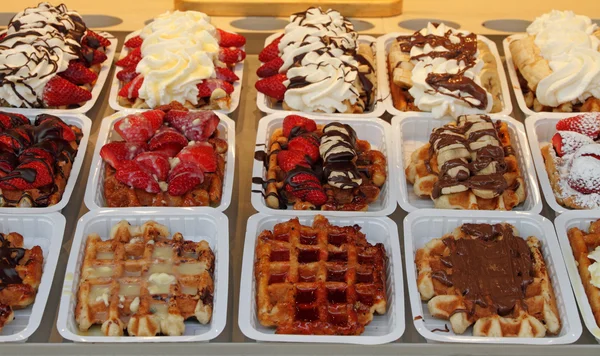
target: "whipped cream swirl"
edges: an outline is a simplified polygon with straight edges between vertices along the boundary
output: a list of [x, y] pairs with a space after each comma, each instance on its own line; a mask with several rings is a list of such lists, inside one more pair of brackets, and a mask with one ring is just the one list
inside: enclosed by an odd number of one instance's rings
[[169, 104], [173, 101], [184, 103], [188, 101], [194, 105], [198, 105], [198, 91], [197, 84], [201, 83], [204, 79], [216, 77], [215, 67], [214, 63], [218, 55], [219, 47], [216, 35], [216, 29], [211, 23], [210, 17], [203, 13], [194, 11], [176, 12], [162, 14], [141, 30], [140, 37], [144, 40], [141, 48], [142, 58], [135, 71], [143, 75], [144, 81], [139, 90], [139, 97], [145, 100], [150, 107]]
[[554, 10], [537, 18], [527, 29], [528, 34], [535, 37], [534, 43], [540, 50], [540, 55], [549, 62], [552, 73], [540, 81], [536, 90], [536, 96], [541, 104], [554, 107], [570, 102], [583, 102], [590, 97], [600, 98], [600, 39], [593, 34], [599, 29], [587, 16], [576, 15], [571, 11], [558, 11]]

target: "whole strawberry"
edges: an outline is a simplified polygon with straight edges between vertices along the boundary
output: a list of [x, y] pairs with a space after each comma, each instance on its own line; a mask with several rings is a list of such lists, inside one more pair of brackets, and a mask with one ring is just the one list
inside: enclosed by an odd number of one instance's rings
[[286, 74], [282, 73], [256, 81], [255, 86], [256, 90], [264, 94], [279, 101], [283, 100], [287, 89], [283, 82], [287, 80]]
[[297, 136], [302, 133], [307, 132], [314, 132], [317, 128], [315, 121], [299, 115], [289, 115], [284, 118], [282, 127], [283, 129], [283, 135], [288, 138], [292, 136]]
[[592, 139], [585, 135], [576, 132], [568, 131], [558, 131], [552, 138], [552, 143], [556, 153], [560, 158], [564, 155], [575, 153], [578, 149], [586, 145], [594, 143]]
[[593, 139], [597, 139], [600, 135], [600, 114], [596, 113], [587, 113], [571, 117], [559, 120], [559, 121], [556, 125], [556, 129], [560, 131], [570, 131], [579, 133], [587, 136]]

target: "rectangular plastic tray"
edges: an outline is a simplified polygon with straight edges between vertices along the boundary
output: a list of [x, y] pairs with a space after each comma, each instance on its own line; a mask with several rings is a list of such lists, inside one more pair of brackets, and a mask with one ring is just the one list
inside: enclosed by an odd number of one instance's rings
[[[399, 182], [398, 200], [402, 209], [409, 212], [424, 208], [434, 208], [433, 200], [418, 197], [406, 180], [405, 169], [414, 151], [428, 142], [432, 129], [442, 126], [454, 120], [448, 118], [436, 119], [429, 113], [404, 113], [392, 119], [392, 136], [394, 140], [395, 168], [398, 172]], [[509, 130], [512, 146], [515, 150], [521, 171], [526, 184], [527, 194], [526, 201], [512, 210], [514, 211], [526, 211], [534, 213], [541, 213], [542, 205], [529, 150], [523, 125], [514, 119], [504, 115], [489, 115], [494, 120], [501, 120], [507, 122]]]
[[0, 214], [0, 233], [17, 232], [23, 236], [25, 249], [38, 245], [42, 249], [44, 260], [42, 277], [34, 303], [26, 308], [14, 311], [14, 320], [0, 331], [0, 342], [23, 342], [35, 332], [40, 325], [46, 306], [61, 249], [66, 221], [60, 213], [49, 213], [47, 214], [26, 214], [14, 215]]
[[[315, 120], [318, 125], [333, 122], [340, 122], [350, 125], [357, 133], [359, 139], [368, 141], [373, 149], [379, 150], [386, 156], [388, 165], [387, 172], [388, 176], [377, 201], [369, 205], [368, 211], [327, 211], [326, 215], [337, 216], [359, 215], [364, 216], [384, 216], [392, 214], [396, 208], [395, 204], [396, 192], [394, 185], [396, 175], [393, 167], [393, 160], [390, 130], [389, 124], [381, 119], [373, 118], [347, 118], [301, 113], [306, 117]], [[259, 122], [257, 133], [255, 151], [265, 151], [268, 147], [269, 140], [276, 129], [281, 128], [284, 119], [290, 112], [280, 112], [263, 117]], [[315, 215], [319, 211], [295, 210], [291, 213], [281, 209], [273, 209], [267, 206], [262, 194], [263, 190], [261, 184], [252, 183], [251, 203], [255, 209], [262, 213], [277, 215]], [[255, 159], [254, 162], [252, 176], [266, 179], [266, 172], [263, 162]]]
[[[479, 211], [461, 211], [422, 209], [408, 215], [404, 221], [404, 240], [408, 287], [415, 327], [420, 334], [428, 340], [438, 342], [456, 342], [489, 344], [493, 343], [506, 344], [555, 345], [573, 343], [579, 338], [582, 332], [581, 324], [575, 305], [566, 270], [553, 227], [550, 221], [538, 215], [522, 213]], [[432, 332], [435, 328], [444, 330], [445, 325], [450, 325], [449, 321], [435, 318], [429, 313], [426, 302], [422, 301], [417, 286], [417, 273], [414, 261], [416, 251], [435, 238], [439, 238], [465, 223], [483, 223], [492, 224], [506, 222], [515, 226], [523, 239], [533, 235], [538, 238], [542, 245], [542, 251], [555, 294], [561, 322], [561, 332], [556, 336], [547, 336], [543, 338], [482, 337], [472, 336], [472, 327], [461, 335], [457, 335], [450, 329], [448, 333]]]
[[[106, 143], [121, 140], [120, 136], [113, 129], [114, 123], [119, 119], [128, 115], [137, 113], [144, 110], [127, 109], [116, 113], [103, 119], [96, 144], [91, 166], [84, 199], [85, 204], [90, 210], [99, 209], [123, 209], [121, 208], [110, 208], [106, 206], [103, 189], [105, 169], [104, 162], [100, 155], [100, 150]], [[221, 203], [215, 209], [222, 211], [227, 209], [231, 201], [234, 177], [235, 161], [235, 123], [224, 114], [214, 111], [220, 117], [220, 122], [217, 127], [219, 131], [219, 137], [228, 142], [228, 150], [226, 154], [225, 173]], [[137, 207], [137, 209], [155, 209], [146, 207]]]
[[[377, 57], [378, 83], [386, 110], [393, 115], [401, 115], [407, 113], [416, 113], [411, 111], [405, 112], [401, 111], [395, 108], [390, 91], [390, 82], [388, 70], [387, 59], [389, 49], [394, 40], [399, 36], [413, 34], [407, 32], [405, 33], [397, 32], [384, 35], [377, 39]], [[512, 105], [508, 83], [497, 47], [495, 43], [484, 36], [478, 35], [477, 38], [487, 44], [491, 52], [494, 56], [498, 67], [498, 71], [502, 92], [503, 110], [497, 114], [502, 114], [509, 115], [512, 111]]]
[[[69, 114], [84, 114], [91, 110], [99, 98], [113, 63], [113, 59], [117, 48], [118, 42], [117, 38], [109, 33], [101, 31], [97, 32], [110, 40], [111, 44], [106, 50], [107, 59], [101, 64], [101, 68], [96, 82], [92, 89], [92, 99], [88, 101], [83, 105], [77, 108], [69, 109], [22, 108], [2, 107], [0, 105], [0, 110], [18, 112], [25, 114], [37, 114], [44, 113], [56, 115]], [[4, 30], [0, 31], [0, 35], [7, 31]]]
[[[373, 345], [393, 342], [401, 337], [405, 328], [404, 302], [402, 264], [397, 225], [390, 219], [386, 217], [333, 217], [327, 216], [331, 223], [338, 226], [359, 225], [370, 243], [383, 243], [388, 257], [386, 288], [388, 309], [384, 315], [375, 314], [371, 323], [365, 327], [364, 334], [357, 336], [297, 335], [275, 334], [275, 329], [262, 326], [257, 318], [255, 298], [256, 294], [254, 273], [255, 249], [257, 237], [263, 230], [272, 230], [275, 224], [288, 221], [296, 215], [280, 216], [270, 216], [263, 214], [254, 214], [248, 221], [243, 254], [238, 323], [243, 334], [252, 339], [259, 341], [320, 343], [342, 343], [366, 345]], [[299, 217], [300, 223], [304, 225], [311, 225], [313, 217]]]
[[[338, 117], [350, 117], [354, 118], [367, 117], [379, 117], [386, 111], [382, 101], [383, 100], [381, 89], [378, 85], [372, 110], [360, 114], [338, 113], [315, 113], [323, 116]], [[289, 113], [296, 112], [284, 110], [280, 104], [273, 105], [269, 98], [261, 92], [257, 92], [257, 107], [263, 112], [268, 114], [284, 112]], [[358, 42], [371, 44], [375, 56], [378, 56], [374, 45], [377, 41], [374, 37], [363, 35], [358, 36]], [[270, 36], [265, 41], [265, 47], [278, 37], [282, 35], [284, 32], [277, 32]], [[379, 73], [376, 67], [376, 74], [378, 77]], [[374, 64], [378, 65], [377, 57]], [[260, 78], [256, 78], [257, 81]]]
[[[243, 79], [244, 61], [243, 61], [234, 65], [233, 72], [238, 76], [239, 80], [233, 84], [234, 90], [231, 96], [231, 102], [229, 110], [215, 110], [215, 111], [226, 114], [231, 113], [236, 110], [240, 102], [241, 88]], [[116, 75], [123, 68], [115, 66], [114, 76], [112, 80], [110, 93], [108, 98], [110, 107], [117, 111], [129, 110], [133, 108], [121, 106], [118, 102], [118, 93], [121, 88], [121, 84]], [[133, 32], [126, 36], [124, 43], [131, 38], [138, 35], [142, 30], [138, 30]], [[120, 58], [127, 56], [130, 50], [123, 45], [120, 54]], [[199, 109], [190, 109], [194, 111], [199, 111]], [[134, 109], [137, 110], [150, 110], [148, 109]], [[245, 47], [241, 48], [245, 50]]]
[[[180, 209], [175, 211], [171, 209], [158, 208], [153, 211], [140, 212], [134, 209], [94, 211], [87, 213], [78, 221], [69, 258], [60, 303], [57, 325], [60, 334], [66, 339], [78, 342], [126, 343], [131, 342], [188, 342], [207, 341], [215, 338], [223, 331], [227, 318], [229, 247], [228, 219], [224, 214], [209, 208], [194, 210]], [[113, 337], [103, 336], [98, 325], [84, 333], [79, 331], [75, 318], [76, 299], [87, 236], [91, 233], [98, 233], [103, 240], [109, 239], [111, 227], [122, 220], [126, 220], [133, 225], [141, 225], [145, 222], [151, 220], [167, 226], [171, 235], [179, 231], [186, 240], [198, 241], [206, 240], [215, 254], [214, 287], [214, 295], [212, 320], [209, 324], [203, 325], [193, 318], [185, 322], [186, 326], [184, 336], [174, 336], [134, 337], [133, 336]]]
[[[46, 113], [54, 115], [60, 118], [66, 123], [81, 128], [83, 135], [78, 147], [77, 154], [73, 163], [70, 175], [61, 200], [57, 204], [47, 207], [33, 207], [29, 208], [3, 207], [0, 208], [0, 213], [4, 213], [19, 214], [24, 213], [29, 214], [38, 213], [59, 212], [68, 204], [77, 181], [78, 176], [84, 161], [92, 124], [90, 119], [83, 114], [59, 112], [48, 110]], [[14, 109], [10, 111], [24, 115], [34, 122], [36, 116], [42, 112], [34, 113], [28, 110], [20, 109]]]

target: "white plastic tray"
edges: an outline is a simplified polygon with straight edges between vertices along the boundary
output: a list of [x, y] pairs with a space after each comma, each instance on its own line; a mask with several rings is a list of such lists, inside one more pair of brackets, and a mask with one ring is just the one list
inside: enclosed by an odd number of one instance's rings
[[[388, 299], [386, 314], [382, 315], [375, 314], [371, 323], [365, 327], [364, 333], [359, 336], [294, 335], [282, 334], [275, 334], [275, 329], [262, 326], [258, 320], [256, 312], [255, 288], [256, 282], [254, 276], [255, 248], [258, 235], [264, 230], [272, 230], [275, 224], [291, 220], [295, 215], [281, 216], [270, 216], [263, 214], [254, 214], [248, 221], [246, 232], [241, 279], [238, 324], [243, 334], [252, 339], [259, 341], [325, 343], [342, 343], [366, 345], [373, 345], [386, 343], [394, 341], [402, 337], [405, 327], [403, 281], [401, 256], [397, 225], [390, 219], [386, 217], [327, 217], [332, 224], [342, 226], [359, 224], [369, 243], [383, 243], [388, 257], [386, 294]], [[313, 217], [299, 217], [300, 223], [304, 225], [312, 225]]]
[[586, 293], [579, 274], [576, 261], [574, 258], [570, 243], [567, 234], [570, 229], [575, 227], [587, 232], [591, 223], [600, 219], [600, 210], [585, 211], [570, 211], [562, 214], [555, 219], [555, 227], [565, 263], [577, 301], [581, 315], [587, 328], [600, 344], [600, 328], [595, 319]]
[[[301, 113], [300, 115], [313, 119], [318, 124], [326, 124], [332, 122], [340, 122], [350, 125], [357, 133], [359, 139], [368, 141], [374, 149], [380, 150], [386, 157], [388, 165], [387, 170], [388, 176], [377, 201], [369, 205], [368, 211], [332, 211], [320, 212], [332, 216], [346, 216], [350, 215], [371, 216], [386, 216], [391, 214], [395, 211], [396, 190], [393, 183], [397, 181], [395, 172], [393, 168], [393, 148], [389, 124], [378, 118], [347, 118]], [[255, 150], [260, 151], [268, 150], [268, 144], [271, 136], [277, 128], [281, 128], [284, 118], [291, 112], [280, 112], [263, 117], [259, 122]], [[300, 210], [293, 210], [289, 205], [287, 210], [279, 209], [273, 209], [267, 206], [262, 193], [264, 191], [261, 185], [252, 183], [251, 203], [255, 209], [262, 213], [276, 215], [294, 215], [303, 216], [316, 214], [320, 211]], [[266, 172], [263, 162], [255, 159], [254, 162], [252, 176], [266, 179]]]
[[40, 246], [43, 251], [44, 261], [42, 277], [34, 303], [26, 308], [14, 311], [15, 318], [11, 323], [4, 327], [0, 335], [0, 342], [23, 342], [35, 332], [39, 326], [46, 306], [62, 244], [66, 220], [61, 214], [58, 213], [15, 215], [0, 214], [0, 233], [19, 232], [24, 238], [24, 248], [31, 248], [36, 245]]
[[[180, 209], [176, 211], [161, 208], [142, 212], [135, 209], [94, 211], [87, 213], [78, 222], [69, 257], [60, 303], [57, 325], [59, 333], [66, 339], [78, 342], [104, 342], [108, 343], [131, 342], [189, 342], [206, 341], [216, 338], [224, 329], [227, 317], [229, 248], [228, 218], [222, 213], [206, 207], [200, 210]], [[133, 336], [109, 337], [103, 335], [98, 325], [84, 333], [79, 331], [75, 318], [76, 299], [87, 236], [91, 233], [98, 233], [103, 240], [109, 239], [111, 227], [125, 219], [133, 225], [141, 225], [145, 222], [151, 220], [167, 226], [171, 234], [181, 232], [186, 240], [198, 241], [206, 240], [215, 254], [214, 287], [214, 301], [212, 318], [209, 324], [203, 325], [193, 318], [185, 322], [186, 326], [184, 336], [174, 336], [134, 337]]]
[[[405, 169], [413, 152], [423, 145], [429, 142], [429, 138], [433, 128], [439, 127], [454, 120], [449, 118], [436, 119], [429, 113], [404, 113], [392, 119], [392, 135], [394, 139], [395, 169], [399, 178], [399, 187], [398, 200], [402, 209], [409, 212], [424, 208], [434, 208], [433, 200], [419, 197], [414, 193], [412, 186], [406, 181]], [[526, 184], [527, 196], [525, 201], [512, 211], [526, 211], [534, 213], [540, 213], [542, 209], [542, 204], [535, 176], [534, 168], [531, 162], [531, 156], [522, 124], [505, 115], [490, 115], [493, 121], [500, 120], [507, 122], [512, 145], [516, 153], [520, 169]]]
[[[382, 36], [377, 39], [377, 57], [378, 83], [386, 110], [393, 115], [399, 115], [407, 113], [416, 113], [410, 111], [404, 112], [397, 109], [393, 104], [393, 100], [390, 91], [390, 86], [387, 59], [389, 49], [394, 40], [399, 36], [406, 35], [411, 35], [414, 33], [404, 32], [396, 32]], [[477, 38], [487, 44], [496, 61], [501, 85], [503, 110], [497, 114], [502, 114], [509, 115], [512, 111], [512, 105], [508, 83], [497, 47], [495, 43], [484, 36], [478, 35]]]
[[[27, 214], [38, 213], [59, 212], [67, 205], [69, 201], [77, 181], [78, 176], [84, 160], [90, 134], [91, 125], [91, 120], [86, 116], [82, 114], [68, 113], [49, 110], [43, 113], [53, 114], [63, 120], [67, 124], [76, 126], [81, 128], [83, 135], [78, 148], [77, 154], [73, 163], [71, 172], [61, 200], [57, 204], [47, 207], [18, 208], [16, 207], [4, 207], [0, 208], [0, 213], [25, 213]], [[42, 112], [33, 113], [32, 111], [21, 109], [12, 109], [11, 112], [19, 113], [24, 115], [34, 122], [36, 116]], [[0, 107], [0, 111], [10, 111]]]
[[[523, 213], [476, 211], [460, 211], [423, 209], [411, 213], [404, 219], [404, 237], [408, 287], [413, 318], [423, 317], [414, 321], [415, 328], [422, 336], [431, 341], [440, 342], [449, 342], [515, 344], [548, 345], [568, 344], [576, 341], [582, 333], [582, 328], [575, 305], [566, 270], [561, 254], [552, 223], [548, 220], [538, 215]], [[465, 223], [486, 223], [491, 224], [505, 222], [515, 226], [518, 230], [521, 237], [536, 236], [542, 244], [542, 251], [555, 294], [561, 322], [561, 332], [556, 336], [547, 336], [543, 338], [482, 337], [472, 336], [472, 327], [461, 335], [455, 335], [451, 329], [449, 321], [435, 318], [429, 313], [426, 302], [421, 300], [416, 281], [417, 273], [414, 261], [416, 251], [434, 238], [439, 238]], [[445, 323], [450, 328], [450, 332], [432, 332], [435, 328], [444, 329]]]
[[[381, 87], [377, 84], [375, 99], [372, 110], [370, 110], [360, 114], [338, 113], [315, 113], [323, 116], [338, 117], [350, 117], [354, 118], [367, 117], [380, 117], [385, 112], [385, 108], [383, 104], [383, 99]], [[274, 105], [267, 96], [260, 92], [257, 92], [257, 107], [263, 112], [268, 114], [281, 112], [292, 113], [298, 111], [288, 111], [283, 109], [281, 104]], [[359, 35], [358, 42], [370, 44], [373, 49], [375, 56], [375, 65], [378, 66], [378, 62], [376, 49], [374, 45], [376, 42], [376, 38], [364, 35]], [[268, 37], [265, 41], [265, 47], [277, 38], [283, 34], [283, 32], [277, 32]], [[375, 68], [376, 76], [379, 77], [379, 72], [378, 68]], [[381, 81], [377, 78], [378, 83]]]
[[[110, 208], [106, 206], [103, 189], [105, 169], [104, 163], [100, 155], [101, 148], [107, 143], [122, 140], [118, 134], [113, 130], [113, 126], [116, 120], [131, 114], [142, 112], [143, 110], [128, 109], [116, 113], [103, 119], [96, 144], [84, 198], [85, 205], [91, 210], [98, 209], [125, 209], [123, 208]], [[228, 142], [228, 150], [226, 154], [225, 173], [221, 203], [215, 208], [219, 211], [223, 211], [227, 209], [231, 201], [234, 177], [235, 161], [235, 123], [224, 114], [215, 112], [220, 117], [220, 122], [217, 127], [219, 131], [219, 137]], [[141, 210], [148, 209], [154, 210], [156, 208], [146, 207], [136, 207]]]
[[[215, 111], [226, 114], [231, 113], [236, 110], [240, 102], [241, 89], [243, 78], [244, 61], [243, 61], [234, 65], [233, 72], [238, 76], [239, 80], [233, 84], [234, 90], [231, 96], [231, 102], [229, 110], [215, 110]], [[130, 107], [121, 106], [118, 102], [118, 93], [121, 88], [120, 80], [116, 77], [117, 73], [123, 68], [115, 66], [114, 76], [112, 80], [110, 93], [109, 94], [109, 104], [111, 108], [117, 111], [128, 110], [133, 109]], [[120, 59], [128, 55], [130, 49], [123, 45], [120, 54]], [[126, 36], [124, 43], [131, 38], [138, 35], [142, 30], [137, 30]], [[198, 109], [189, 109], [193, 111], [201, 111]], [[151, 110], [149, 109], [135, 109], [138, 110]], [[245, 50], [245, 45], [241, 49]]]
[[[69, 114], [84, 114], [91, 110], [100, 96], [103, 87], [106, 81], [111, 67], [118, 43], [117, 38], [109, 33], [101, 31], [95, 31], [111, 41], [111, 45], [106, 48], [107, 59], [101, 64], [101, 68], [96, 82], [92, 89], [92, 99], [88, 101], [83, 105], [77, 108], [69, 109], [56, 109], [34, 108], [24, 108], [0, 107], [0, 110], [18, 112], [25, 114], [37, 114], [44, 113], [56, 115]], [[0, 35], [7, 31], [4, 30], [0, 31]]]

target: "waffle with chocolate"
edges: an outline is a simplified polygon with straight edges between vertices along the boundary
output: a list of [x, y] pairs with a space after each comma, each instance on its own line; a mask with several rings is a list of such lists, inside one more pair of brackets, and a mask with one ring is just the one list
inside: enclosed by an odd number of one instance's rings
[[596, 220], [591, 223], [587, 232], [577, 228], [573, 228], [569, 229], [568, 234], [569, 241], [582, 283], [595, 320], [598, 325], [600, 325], [600, 285], [599, 281], [600, 275], [600, 220]]
[[297, 218], [275, 225], [272, 231], [266, 230], [261, 233], [257, 240], [255, 256], [255, 268], [257, 315], [258, 319], [263, 326], [276, 327], [276, 333], [283, 334], [344, 335], [360, 335], [376, 314], [385, 314], [387, 305], [386, 286], [386, 252], [382, 244], [371, 245], [357, 225], [344, 227], [331, 225], [325, 217], [318, 215], [314, 219], [312, 227], [301, 225]]
[[317, 125], [313, 120], [296, 115], [289, 115], [284, 119], [282, 127], [275, 130], [269, 141], [268, 153], [256, 155], [256, 159], [264, 159], [266, 179], [256, 177], [253, 182], [261, 181], [264, 191], [253, 191], [264, 196], [267, 206], [274, 209], [284, 209], [291, 204], [295, 210], [311, 210], [366, 211], [371, 203], [378, 199], [382, 188], [387, 179], [386, 157], [380, 151], [371, 149], [369, 142], [358, 139], [355, 131], [350, 125], [334, 122], [324, 125]]
[[43, 266], [43, 253], [39, 245], [29, 249], [24, 248], [23, 236], [15, 232], [5, 234], [0, 234], [0, 330], [14, 319], [14, 314], [13, 309], [21, 309], [30, 305], [34, 302], [41, 279]]
[[433, 199], [435, 208], [479, 210], [511, 210], [523, 202], [526, 197], [525, 183], [520, 171], [515, 152], [512, 148], [507, 123], [498, 120], [494, 123], [488, 116], [482, 115], [459, 116], [456, 121], [434, 129], [428, 143], [413, 152], [409, 163], [405, 170], [407, 181], [412, 184], [415, 194], [420, 197]]
[[215, 257], [208, 243], [203, 240], [199, 242], [185, 240], [181, 233], [175, 233], [171, 238], [168, 228], [150, 220], [141, 226], [132, 226], [126, 221], [122, 221], [111, 228], [110, 239], [104, 240], [97, 234], [90, 234], [87, 239], [83, 258], [75, 312], [75, 319], [80, 331], [85, 331], [94, 325], [100, 325], [104, 336], [119, 336], [128, 335], [132, 336], [183, 335], [185, 331], [185, 320], [195, 317], [201, 324], [209, 324], [212, 316], [214, 285], [213, 277]]
[[461, 335], [473, 324], [473, 336], [504, 337], [543, 337], [547, 334], [555, 335], [560, 332], [561, 323], [551, 282], [541, 250], [541, 242], [535, 237], [531, 236], [526, 239], [519, 237], [515, 227], [506, 223], [500, 224], [463, 224], [447, 235], [430, 241], [416, 253], [415, 260], [418, 274], [417, 285], [422, 300], [427, 302], [428, 309], [433, 317], [450, 320], [453, 332]]

